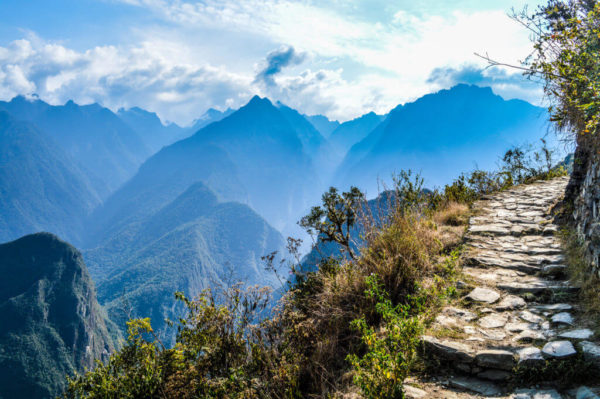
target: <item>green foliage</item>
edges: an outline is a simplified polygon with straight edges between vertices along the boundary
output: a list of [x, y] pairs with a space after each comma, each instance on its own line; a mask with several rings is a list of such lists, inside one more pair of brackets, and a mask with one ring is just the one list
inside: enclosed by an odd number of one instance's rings
[[524, 12], [514, 17], [527, 26], [534, 35], [534, 55], [527, 62], [530, 68], [529, 75], [542, 77], [545, 82], [545, 92], [554, 101], [551, 108], [552, 120], [556, 122], [559, 128], [570, 129], [584, 135], [591, 135], [597, 132], [600, 122], [600, 6], [597, 0], [550, 0], [547, 5], [542, 6], [532, 15]]
[[357, 258], [351, 244], [351, 230], [356, 221], [357, 208], [364, 199], [364, 196], [357, 187], [351, 187], [350, 191], [344, 192], [340, 195], [336, 188], [331, 187], [328, 192], [324, 193], [322, 197], [322, 206], [314, 206], [308, 215], [302, 218], [299, 223], [301, 227], [305, 228], [309, 234], [318, 236], [319, 240], [326, 242], [334, 242], [339, 244], [352, 259]]
[[287, 362], [285, 354], [277, 352], [278, 346], [269, 341], [268, 330], [254, 324], [256, 318], [266, 307], [268, 295], [267, 290], [254, 287], [244, 289], [234, 285], [218, 296], [207, 290], [194, 300], [189, 300], [179, 292], [175, 296], [187, 306], [189, 316], [179, 321], [177, 341], [173, 348], [165, 348], [152, 329], [149, 319], [136, 319], [128, 322], [128, 339], [123, 348], [111, 357], [107, 364], [98, 363], [95, 369], [69, 379], [68, 389], [63, 398], [132, 398], [247, 398], [294, 397], [295, 377], [295, 365]]
[[361, 356], [354, 354], [349, 355], [348, 359], [354, 370], [353, 382], [361, 389], [364, 398], [369, 399], [404, 398], [403, 389], [403, 382], [409, 371], [411, 363], [415, 356], [420, 334], [422, 329], [418, 318], [410, 313], [419, 313], [421, 304], [412, 298], [406, 298], [418, 306], [412, 310], [410, 304], [401, 304], [393, 305], [376, 275], [372, 275], [366, 278], [367, 288], [365, 294], [376, 301], [376, 311], [383, 320], [378, 330], [374, 327], [368, 324], [364, 317], [352, 321], [352, 327], [360, 332], [362, 344], [366, 347], [366, 352]]

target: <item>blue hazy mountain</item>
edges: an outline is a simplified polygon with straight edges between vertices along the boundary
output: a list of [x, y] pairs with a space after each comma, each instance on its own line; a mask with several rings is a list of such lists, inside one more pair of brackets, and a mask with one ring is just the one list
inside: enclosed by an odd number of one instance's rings
[[338, 154], [323, 135], [302, 115], [297, 111], [281, 103], [277, 102], [276, 106], [287, 120], [300, 140], [304, 151], [311, 158], [313, 165], [318, 172], [320, 181], [323, 182], [329, 181], [334, 170], [343, 156], [343, 154]]
[[12, 240], [24, 235], [41, 231], [51, 231], [75, 242], [80, 242], [85, 220], [92, 210], [100, 204], [100, 198], [88, 176], [70, 156], [48, 136], [28, 123], [18, 121], [6, 112], [0, 110], [0, 242]]
[[[109, 214], [102, 212], [101, 220], [107, 221], [118, 213], [126, 217], [130, 212], [139, 212], [139, 207], [148, 208], [147, 202], [164, 204], [173, 199], [195, 182], [203, 182], [216, 193], [220, 200], [233, 200], [247, 203], [273, 226], [279, 228], [288, 223], [292, 216], [309, 206], [321, 188], [312, 160], [304, 146], [318, 149], [325, 141], [308, 122], [294, 111], [280, 110], [267, 99], [254, 97], [249, 103], [222, 120], [209, 124], [192, 136], [164, 148], [143, 164], [138, 173], [107, 201], [105, 208]], [[302, 125], [296, 127], [291, 121], [298, 118], [302, 121]], [[156, 192], [156, 196], [148, 195], [149, 190]], [[163, 197], [162, 202], [154, 200], [158, 197]]]
[[[189, 296], [197, 295], [202, 289], [242, 281], [247, 284], [257, 284], [277, 287], [275, 276], [265, 271], [261, 258], [273, 251], [280, 251], [284, 244], [283, 237], [255, 212], [246, 205], [234, 202], [219, 202], [216, 195], [201, 182], [192, 185], [175, 199], [151, 214], [131, 220], [94, 249], [86, 251], [85, 256], [98, 287], [99, 300], [107, 309], [112, 319], [122, 327], [129, 317], [151, 317], [156, 331], [163, 332], [166, 318], [173, 320], [182, 315], [182, 309], [175, 301], [174, 292], [182, 291]], [[166, 335], [165, 339], [169, 342], [175, 337]]]
[[230, 108], [224, 111], [220, 111], [213, 108], [209, 108], [202, 116], [193, 121], [192, 125], [186, 129], [186, 133], [184, 137], [179, 137], [182, 139], [190, 136], [206, 126], [212, 123], [217, 122], [228, 116], [236, 111]]
[[329, 120], [326, 116], [320, 115], [315, 115], [309, 116], [305, 115], [304, 117], [326, 138], [329, 138], [331, 134], [340, 124], [337, 120]]
[[339, 152], [344, 154], [355, 144], [362, 140], [377, 126], [385, 119], [386, 115], [378, 115], [373, 112], [371, 112], [357, 118], [343, 123], [334, 130], [329, 137], [329, 140], [332, 146]]
[[449, 182], [461, 173], [478, 167], [482, 169], [495, 169], [498, 159], [510, 146], [536, 142], [548, 132], [548, 117], [545, 110], [520, 100], [505, 100], [493, 93], [491, 89], [462, 84], [449, 89], [424, 96], [415, 101], [396, 108], [390, 112], [387, 118], [362, 140], [351, 148], [337, 171], [336, 182], [342, 186], [355, 185], [367, 190], [370, 195], [377, 193], [377, 178], [389, 182], [392, 173], [401, 169], [411, 169], [422, 174], [430, 186], [441, 185]]
[[181, 136], [186, 134], [187, 129], [181, 127], [174, 123], [164, 125], [156, 114], [137, 107], [126, 109], [119, 109], [117, 114], [131, 129], [135, 131], [148, 147], [153, 154], [164, 146], [169, 145], [182, 138]]
[[95, 359], [105, 361], [114, 349], [118, 332], [112, 323], [108, 321], [97, 301], [94, 287], [80, 253], [69, 244], [48, 233], [39, 233], [26, 236], [14, 241], [0, 245], [0, 272], [4, 277], [0, 282], [0, 368], [0, 398], [15, 398], [48, 399], [59, 396], [66, 386], [66, 376], [94, 366]]
[[17, 119], [29, 122], [52, 137], [53, 140], [90, 173], [95, 184], [102, 196], [106, 196], [134, 174], [138, 167], [150, 154], [150, 150], [136, 132], [110, 110], [97, 104], [86, 105], [80, 106], [71, 101], [62, 106], [52, 106], [40, 100], [30, 100], [20, 96], [8, 102], [0, 102], [0, 109], [4, 109]]

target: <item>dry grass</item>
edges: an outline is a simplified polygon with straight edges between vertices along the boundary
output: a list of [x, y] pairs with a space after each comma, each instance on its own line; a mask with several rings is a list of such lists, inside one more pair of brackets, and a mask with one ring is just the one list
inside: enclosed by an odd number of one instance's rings
[[365, 244], [356, 261], [346, 261], [339, 265], [331, 267], [322, 267], [307, 282], [309, 295], [301, 294], [302, 312], [294, 316], [286, 315], [288, 319], [296, 319], [294, 338], [304, 340], [293, 345], [308, 349], [303, 355], [307, 360], [301, 374], [307, 385], [303, 386], [306, 392], [320, 392], [319, 398], [347, 388], [344, 376], [348, 371], [347, 354], [356, 352], [360, 346], [359, 335], [349, 326], [352, 320], [363, 317], [372, 325], [376, 325], [380, 317], [375, 311], [373, 299], [365, 295], [367, 277], [374, 274], [378, 276], [392, 303], [405, 303], [410, 295], [423, 295], [427, 296], [425, 308], [429, 318], [439, 304], [439, 296], [452, 279], [448, 277], [449, 270], [445, 264], [449, 248], [457, 245], [461, 240], [465, 230], [462, 224], [468, 221], [468, 207], [454, 203], [432, 214], [396, 211], [389, 215], [384, 226], [371, 220], [361, 224], [372, 227], [364, 229]]
[[454, 202], [450, 202], [443, 209], [439, 211], [434, 214], [434, 221], [441, 225], [455, 226], [459, 226], [466, 225], [469, 219], [469, 207], [465, 204]]

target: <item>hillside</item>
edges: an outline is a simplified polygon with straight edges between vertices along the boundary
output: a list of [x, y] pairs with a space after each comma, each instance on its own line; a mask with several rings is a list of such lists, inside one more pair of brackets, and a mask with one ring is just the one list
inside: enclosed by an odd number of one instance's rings
[[[284, 243], [283, 238], [257, 214], [245, 205], [232, 202], [219, 202], [216, 196], [203, 183], [195, 183], [175, 199], [154, 213], [131, 222], [97, 248], [84, 252], [91, 272], [97, 282], [99, 299], [107, 308], [110, 316], [122, 327], [129, 317], [151, 317], [156, 331], [165, 331], [165, 317], [174, 320], [181, 315], [181, 308], [176, 306], [174, 292], [181, 291], [191, 296], [197, 295], [203, 288], [224, 286], [239, 281], [249, 284], [255, 284], [276, 286], [275, 276], [266, 272], [260, 258], [275, 250], [282, 250]], [[167, 341], [174, 339], [173, 333], [165, 337]]]
[[319, 132], [324, 138], [329, 138], [332, 133], [336, 128], [340, 126], [340, 123], [336, 120], [329, 120], [326, 116], [320, 115], [313, 115], [309, 116], [305, 115], [305, 117]]
[[362, 140], [377, 126], [385, 119], [386, 115], [377, 115], [373, 111], [352, 120], [343, 123], [336, 128], [330, 135], [329, 140], [332, 146], [341, 153], [345, 154], [353, 145]]
[[481, 169], [493, 169], [498, 158], [512, 145], [536, 142], [548, 132], [547, 111], [520, 100], [504, 100], [489, 88], [465, 85], [459, 85], [450, 89], [427, 95], [413, 102], [398, 107], [391, 111], [386, 120], [350, 149], [336, 174], [336, 181], [344, 185], [357, 185], [372, 194], [377, 192], [377, 178], [389, 183], [391, 174], [402, 169], [411, 169], [421, 172], [428, 182], [438, 186], [449, 182], [453, 177], [477, 167]]
[[138, 107], [134, 107], [129, 109], [119, 109], [117, 113], [118, 117], [124, 121], [145, 143], [152, 153], [156, 152], [166, 145], [169, 145], [181, 138], [181, 136], [185, 136], [186, 129], [181, 127], [176, 124], [172, 123], [164, 125], [156, 114], [142, 109]]
[[24, 235], [41, 231], [51, 231], [77, 243], [81, 241], [85, 219], [100, 202], [100, 196], [95, 190], [87, 175], [70, 156], [63, 151], [53, 140], [29, 124], [17, 121], [7, 113], [0, 110], [0, 242], [12, 240]]
[[29, 100], [21, 96], [13, 98], [10, 102], [0, 102], [0, 108], [7, 111], [17, 119], [34, 124], [40, 130], [47, 134], [69, 155], [79, 163], [90, 176], [90, 180], [94, 182], [96, 190], [104, 197], [133, 175], [139, 166], [150, 154], [150, 150], [136, 132], [111, 111], [97, 104], [78, 105], [71, 101], [62, 106], [52, 106], [40, 100]]
[[105, 317], [96, 300], [94, 286], [89, 276], [80, 253], [72, 246], [48, 233], [39, 233], [21, 238], [15, 241], [0, 245], [0, 274], [11, 277], [0, 280], [0, 369], [0, 398], [52, 398], [61, 393], [66, 385], [65, 376], [92, 366], [95, 359], [106, 360], [115, 347]]

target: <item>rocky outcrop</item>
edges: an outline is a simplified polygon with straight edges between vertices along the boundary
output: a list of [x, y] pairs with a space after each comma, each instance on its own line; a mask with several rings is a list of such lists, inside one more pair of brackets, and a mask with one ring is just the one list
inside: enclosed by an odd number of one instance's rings
[[72, 246], [49, 233], [39, 233], [23, 237], [15, 241], [0, 245], [0, 272], [3, 277], [0, 281], [0, 398], [53, 398], [62, 393], [66, 383], [66, 376], [94, 366], [94, 359], [106, 360], [115, 345], [109, 329], [116, 331], [106, 319], [102, 310], [96, 300], [95, 290], [80, 253]]
[[567, 197], [569, 204], [572, 208], [571, 218], [570, 222], [574, 225], [585, 246], [587, 258], [590, 264], [590, 273], [596, 273], [600, 278], [600, 152], [580, 149], [583, 145], [579, 145], [578, 150], [575, 155], [574, 170], [567, 192]]

